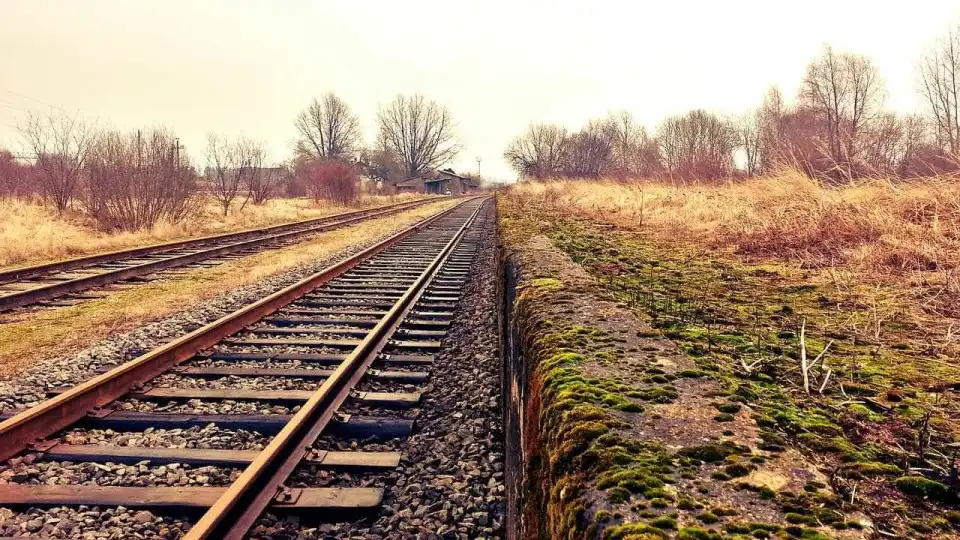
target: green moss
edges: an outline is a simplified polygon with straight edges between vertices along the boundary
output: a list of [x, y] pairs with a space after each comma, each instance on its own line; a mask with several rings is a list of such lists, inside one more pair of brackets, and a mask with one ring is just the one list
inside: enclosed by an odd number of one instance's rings
[[721, 413], [713, 417], [714, 421], [723, 423], [724, 422], [731, 422], [735, 420], [734, 415], [727, 413]]
[[715, 443], [707, 443], [700, 445], [681, 449], [677, 454], [707, 463], [714, 463], [722, 461], [729, 456], [743, 453], [744, 449], [734, 443], [727, 441]]
[[697, 519], [703, 523], [707, 524], [711, 524], [716, 523], [720, 520], [718, 516], [713, 513], [708, 511], [700, 514]]
[[679, 530], [677, 537], [678, 540], [722, 540], [722, 535], [716, 532], [696, 527], [686, 527]]
[[669, 530], [676, 529], [677, 525], [677, 521], [673, 518], [668, 516], [662, 516], [650, 521], [650, 524], [659, 529], [664, 529]]
[[845, 465], [839, 469], [838, 474], [846, 478], [861, 479], [866, 477], [881, 476], [898, 476], [901, 472], [900, 467], [890, 464], [878, 462], [859, 462]]
[[808, 524], [813, 525], [817, 523], [816, 517], [801, 514], [793, 513], [786, 513], [785, 516], [785, 520], [790, 523], [797, 524]]
[[664, 538], [669, 537], [662, 530], [646, 524], [638, 523], [626, 523], [606, 529], [603, 534], [603, 540], [642, 540]]
[[630, 491], [622, 487], [617, 486], [609, 489], [607, 493], [608, 501], [615, 504], [627, 501], [630, 499], [631, 493]]
[[716, 404], [715, 407], [722, 413], [734, 414], [738, 413], [741, 409], [741, 405], [734, 403], [723, 403], [721, 404]]
[[952, 498], [949, 488], [945, 484], [919, 476], [903, 476], [896, 479], [895, 484], [898, 489], [907, 494], [927, 499], [938, 501], [945, 501]]

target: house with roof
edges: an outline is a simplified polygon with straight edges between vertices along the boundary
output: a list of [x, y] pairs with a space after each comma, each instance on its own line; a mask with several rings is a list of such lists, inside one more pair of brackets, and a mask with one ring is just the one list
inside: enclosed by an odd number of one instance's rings
[[451, 168], [436, 171], [427, 177], [416, 178], [396, 183], [395, 186], [398, 192], [461, 195], [479, 187], [479, 183], [468, 177], [456, 174]]

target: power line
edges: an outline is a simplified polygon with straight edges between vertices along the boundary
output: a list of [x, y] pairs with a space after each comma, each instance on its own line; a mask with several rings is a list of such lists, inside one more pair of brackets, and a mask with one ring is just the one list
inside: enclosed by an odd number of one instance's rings
[[21, 98], [29, 100], [37, 103], [43, 105], [53, 108], [58, 109], [63, 112], [67, 112], [61, 107], [42, 101], [12, 90], [8, 88], [0, 88], [7, 93], [15, 95]]

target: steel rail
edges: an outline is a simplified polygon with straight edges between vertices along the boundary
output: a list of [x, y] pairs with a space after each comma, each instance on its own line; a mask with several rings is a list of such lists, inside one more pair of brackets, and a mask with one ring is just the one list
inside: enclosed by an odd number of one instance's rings
[[178, 339], [161, 346], [51, 398], [0, 423], [0, 460], [5, 460], [30, 447], [30, 445], [75, 423], [97, 409], [119, 398], [140, 384], [157, 376], [196, 354], [305, 295], [314, 289], [334, 279], [371, 257], [385, 250], [426, 227], [474, 198], [470, 198], [425, 219], [366, 249], [302, 280], [238, 310], [222, 317]]
[[350, 393], [408, 313], [422, 295], [486, 203], [483, 201], [429, 265], [331, 375], [216, 502], [184, 536], [184, 540], [222, 539], [227, 540], [240, 540], [245, 537], [261, 514], [277, 496], [283, 484], [333, 418], [340, 405], [349, 397]]
[[[236, 242], [203, 250], [195, 253], [185, 254], [91, 275], [0, 296], [0, 311], [9, 310], [69, 294], [99, 287], [134, 277], [153, 273], [228, 254], [248, 248], [278, 242], [286, 241], [343, 227], [373, 218], [391, 215], [427, 203], [416, 203], [353, 213], [338, 221], [326, 222], [312, 226], [306, 229], [298, 229]], [[91, 257], [105, 257], [112, 254]], [[113, 252], [122, 254], [127, 252]]]
[[338, 213], [311, 219], [259, 228], [254, 228], [168, 242], [92, 255], [54, 262], [16, 268], [0, 271], [0, 285], [52, 272], [72, 270], [91, 265], [127, 259], [216, 242], [242, 238], [267, 233], [279, 232], [338, 219], [352, 217], [384, 210], [406, 207], [414, 207], [435, 201], [439, 199], [426, 199], [421, 200], [389, 204], [377, 207]]

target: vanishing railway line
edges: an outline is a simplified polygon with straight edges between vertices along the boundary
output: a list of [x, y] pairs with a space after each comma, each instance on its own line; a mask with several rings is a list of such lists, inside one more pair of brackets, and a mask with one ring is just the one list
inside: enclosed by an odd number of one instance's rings
[[90, 290], [113, 284], [118, 288], [152, 280], [158, 273], [188, 266], [212, 266], [231, 259], [270, 249], [281, 248], [311, 235], [336, 229], [364, 221], [398, 213], [435, 201], [428, 199], [342, 213], [304, 221], [258, 229], [185, 240], [72, 259], [59, 262], [20, 268], [0, 272], [0, 312], [36, 304], [51, 306], [70, 305], [103, 295]]
[[[51, 393], [55, 396], [30, 409], [5, 413], [0, 428], [0, 459], [29, 455], [31, 459], [75, 462], [210, 466], [230, 471], [222, 485], [46, 485], [9, 483], [0, 485], [0, 507], [91, 505], [203, 511], [186, 538], [244, 538], [264, 512], [331, 512], [341, 522], [346, 514], [377, 509], [385, 493], [373, 480], [351, 486], [359, 474], [376, 475], [397, 467], [402, 457], [397, 451], [337, 451], [336, 439], [374, 437], [382, 441], [411, 434], [421, 396], [417, 387], [428, 380], [430, 367], [451, 323], [484, 230], [492, 218], [487, 198], [473, 198], [462, 202], [324, 270], [75, 387]], [[98, 428], [137, 432], [211, 425], [224, 430], [249, 430], [272, 437], [262, 450], [177, 448], [69, 443], [71, 433]], [[247, 403], [240, 411], [224, 415], [216, 405]], [[314, 469], [324, 470], [321, 487], [310, 486]], [[344, 470], [352, 472], [341, 482], [329, 480]]]

